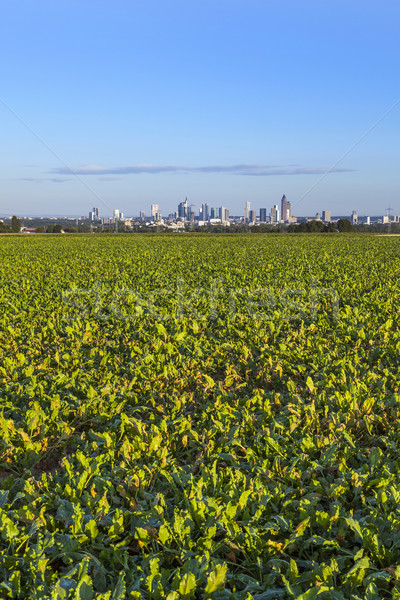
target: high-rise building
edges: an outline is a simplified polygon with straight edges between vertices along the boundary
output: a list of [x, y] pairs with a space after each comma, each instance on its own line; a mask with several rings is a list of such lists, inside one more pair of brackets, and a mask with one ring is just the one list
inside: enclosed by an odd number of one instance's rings
[[283, 195], [281, 201], [281, 219], [284, 221], [288, 220], [288, 216], [287, 212], [288, 208], [288, 203], [287, 199], [285, 195]]
[[209, 219], [209, 207], [207, 203], [203, 203], [205, 204], [202, 204], [201, 216], [201, 220], [206, 221], [210, 220]]
[[274, 205], [274, 206], [271, 210], [270, 214], [271, 220], [272, 223], [277, 224], [280, 220], [280, 216], [279, 209], [278, 205]]
[[188, 220], [193, 221], [194, 221], [195, 217], [194, 205], [190, 205], [192, 206], [188, 207], [187, 216]]
[[210, 213], [210, 218], [213, 219], [218, 219], [219, 217], [219, 209], [215, 207], [212, 207]]
[[292, 216], [291, 208], [291, 204], [290, 201], [287, 201], [286, 204], [286, 217], [284, 220], [285, 222], [290, 221], [290, 220]]
[[139, 217], [141, 221], [145, 221], [146, 219], [144, 211], [140, 211], [140, 215]]
[[151, 215], [154, 220], [155, 216], [159, 213], [159, 205], [157, 204], [152, 204], [151, 207]]
[[327, 223], [331, 221], [331, 211], [329, 210], [323, 210], [322, 213], [322, 220]]
[[256, 210], [250, 210], [249, 213], [249, 222], [251, 223], [255, 223], [256, 221]]
[[245, 222], [249, 222], [250, 204], [250, 202], [248, 201], [246, 201], [244, 211], [244, 220]]
[[120, 213], [119, 209], [114, 209], [113, 214], [114, 220], [119, 220], [120, 218]]
[[265, 223], [267, 219], [267, 209], [265, 208], [260, 208], [260, 222]]
[[219, 210], [219, 219], [224, 223], [229, 222], [229, 209], [228, 209], [224, 207], [220, 207]]
[[351, 217], [351, 223], [354, 225], [358, 223], [358, 216], [356, 211], [353, 211]]
[[94, 207], [93, 206], [92, 211], [89, 212], [89, 219], [92, 221], [98, 221], [99, 219], [99, 209], [98, 207]]
[[186, 197], [184, 202], [179, 203], [178, 208], [178, 217], [181, 219], [185, 220], [187, 219], [189, 215], [188, 210], [188, 201], [187, 197]]

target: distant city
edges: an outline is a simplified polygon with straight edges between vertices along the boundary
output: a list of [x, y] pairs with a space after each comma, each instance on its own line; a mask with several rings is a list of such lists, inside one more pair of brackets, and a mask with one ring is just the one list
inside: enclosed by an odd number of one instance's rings
[[209, 225], [222, 225], [227, 226], [245, 224], [253, 226], [263, 224], [275, 226], [282, 224], [286, 225], [312, 221], [321, 221], [325, 223], [330, 223], [342, 218], [348, 218], [352, 225], [364, 224], [369, 225], [373, 223], [384, 224], [391, 222], [400, 223], [400, 217], [391, 214], [392, 209], [388, 208], [385, 215], [379, 216], [360, 216], [353, 210], [350, 216], [342, 216], [332, 217], [331, 210], [325, 209], [313, 216], [305, 217], [297, 217], [293, 215], [290, 201], [283, 195], [279, 204], [275, 204], [269, 211], [265, 208], [259, 208], [258, 212], [251, 208], [251, 203], [247, 200], [244, 206], [243, 215], [235, 216], [230, 216], [229, 209], [223, 206], [217, 207], [210, 207], [208, 203], [203, 203], [198, 214], [195, 213], [193, 204], [190, 204], [188, 198], [178, 204], [177, 211], [169, 214], [165, 217], [161, 214], [158, 204], [151, 204], [150, 214], [146, 215], [143, 210], [137, 217], [124, 217], [123, 213], [116, 208], [112, 217], [101, 217], [99, 208], [95, 207], [89, 212], [89, 221], [110, 225], [121, 221], [128, 227], [135, 225], [145, 224], [149, 226], [158, 226], [162, 225], [171, 229], [185, 228], [188, 223], [198, 227]]
[[[178, 203], [176, 212], [163, 216], [160, 211], [159, 204], [151, 204], [149, 212], [141, 211], [135, 216], [126, 216], [116, 207], [111, 216], [102, 216], [98, 207], [92, 207], [87, 216], [73, 217], [62, 216], [21, 217], [21, 233], [93, 231], [147, 231], [153, 228], [172, 231], [183, 231], [199, 229], [216, 230], [241, 230], [247, 226], [253, 228], [266, 226], [267, 230], [310, 231], [321, 230], [324, 225], [324, 231], [334, 231], [336, 224], [345, 219], [353, 226], [368, 227], [396, 224], [400, 227], [400, 217], [393, 214], [393, 208], [386, 209], [384, 215], [372, 216], [359, 216], [355, 210], [349, 215], [333, 216], [330, 209], [325, 209], [311, 216], [299, 217], [292, 214], [291, 203], [284, 194], [278, 204], [274, 204], [269, 210], [263, 207], [256, 210], [252, 209], [250, 201], [245, 202], [242, 215], [231, 216], [227, 207], [212, 207], [207, 203], [203, 203], [197, 215], [188, 198]], [[0, 220], [0, 230], [10, 219]]]

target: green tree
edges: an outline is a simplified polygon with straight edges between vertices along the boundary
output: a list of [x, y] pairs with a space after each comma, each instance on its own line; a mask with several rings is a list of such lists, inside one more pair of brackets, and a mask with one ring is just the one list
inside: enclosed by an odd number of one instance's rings
[[11, 228], [13, 233], [19, 233], [21, 230], [21, 223], [19, 218], [14, 215], [12, 218], [11, 223]]
[[348, 219], [339, 219], [337, 222], [337, 226], [340, 232], [350, 232], [353, 230], [353, 226], [352, 225]]

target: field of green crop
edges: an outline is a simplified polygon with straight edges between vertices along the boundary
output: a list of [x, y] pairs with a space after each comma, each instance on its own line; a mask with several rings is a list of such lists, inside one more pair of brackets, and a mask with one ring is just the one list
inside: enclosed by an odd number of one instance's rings
[[1, 236], [0, 246], [0, 598], [69, 600], [182, 599], [251, 600], [373, 599], [400, 598], [400, 331], [400, 238], [325, 236], [131, 236]]

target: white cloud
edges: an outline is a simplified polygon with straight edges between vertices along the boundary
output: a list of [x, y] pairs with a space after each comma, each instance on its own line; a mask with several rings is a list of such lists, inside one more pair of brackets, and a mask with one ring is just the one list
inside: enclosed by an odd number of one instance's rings
[[321, 167], [280, 166], [274, 165], [246, 164], [203, 166], [198, 167], [177, 165], [162, 165], [140, 164], [129, 166], [103, 167], [99, 165], [86, 165], [72, 168], [61, 167], [52, 169], [51, 173], [62, 174], [91, 175], [121, 175], [136, 174], [183, 173], [229, 173], [238, 175], [255, 176], [298, 175], [321, 175], [328, 172], [332, 173], [336, 172], [351, 172], [355, 169], [339, 168], [332, 169]]

